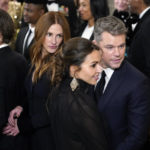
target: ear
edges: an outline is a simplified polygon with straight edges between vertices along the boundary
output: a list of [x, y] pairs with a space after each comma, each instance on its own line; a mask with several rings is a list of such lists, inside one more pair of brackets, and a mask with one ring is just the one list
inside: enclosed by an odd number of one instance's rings
[[45, 12], [44, 9], [41, 9], [40, 12], [40, 16], [44, 15]]
[[93, 39], [92, 43], [95, 43], [93, 44], [98, 45], [98, 44], [95, 39], [94, 41]]
[[70, 75], [71, 77], [75, 77], [75, 75], [79, 67], [74, 65], [72, 65], [71, 67], [70, 65], [69, 72], [70, 70]]

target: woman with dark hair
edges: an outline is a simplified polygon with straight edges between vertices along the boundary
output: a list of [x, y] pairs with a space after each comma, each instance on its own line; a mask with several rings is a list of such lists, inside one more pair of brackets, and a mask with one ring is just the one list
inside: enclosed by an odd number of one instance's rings
[[[18, 120], [18, 126], [21, 133], [27, 131], [31, 132], [31, 150], [50, 150], [54, 148], [52, 140], [51, 127], [49, 121], [45, 103], [46, 103], [47, 98], [52, 86], [51, 80], [53, 79], [53, 75], [56, 71], [53, 64], [57, 63], [56, 62], [56, 58], [57, 54], [61, 49], [62, 44], [70, 38], [70, 33], [69, 26], [66, 19], [65, 19], [64, 15], [58, 12], [48, 12], [40, 18], [36, 25], [35, 32], [35, 40], [33, 45], [31, 49], [31, 66], [30, 71], [25, 83], [28, 97], [28, 103], [29, 115], [28, 119], [22, 118], [24, 114], [19, 115], [21, 112], [17, 110], [17, 108], [11, 111], [9, 121], [9, 123], [14, 125], [14, 121], [13, 116], [15, 115], [20, 118]], [[24, 128], [25, 124], [28, 128], [28, 130]], [[22, 114], [26, 111], [24, 108]], [[6, 131], [9, 132], [9, 130]]]
[[[80, 28], [79, 26], [77, 29], [77, 36], [80, 36], [88, 39], [93, 40], [93, 36], [94, 24], [97, 19], [109, 15], [109, 10], [107, 0], [77, 0], [79, 14], [81, 18], [82, 21], [83, 19], [83, 25], [82, 23]], [[78, 29], [79, 27], [79, 31]]]
[[99, 74], [102, 70], [100, 66], [101, 52], [98, 47], [88, 40], [83, 38], [73, 38], [64, 44], [60, 57], [56, 58], [61, 61], [54, 66], [63, 66], [58, 68], [55, 74], [53, 82], [58, 81], [55, 87], [50, 94], [49, 99], [49, 105], [48, 105], [53, 134], [55, 139], [56, 149], [59, 150], [106, 150], [107, 145], [106, 144], [106, 139], [102, 119], [97, 109], [96, 103], [92, 97], [91, 92], [93, 87], [97, 82]]
[[[10, 48], [9, 44], [13, 37], [14, 33], [14, 26], [12, 18], [11, 18], [7, 12], [1, 9], [0, 10], [0, 150], [17, 150], [16, 143], [16, 139], [20, 138], [20, 136], [15, 138], [13, 137], [14, 133], [10, 133], [10, 136], [7, 136], [2, 133], [3, 128], [7, 125], [7, 121], [9, 116], [9, 112], [17, 105], [20, 105], [23, 101], [25, 95], [24, 90], [24, 82], [27, 71], [27, 63], [25, 59], [20, 55], [14, 51]], [[20, 143], [20, 146], [22, 146], [22, 143]], [[24, 149], [20, 147], [19, 147], [19, 149]], [[16, 122], [18, 120], [15, 120], [15, 124]]]

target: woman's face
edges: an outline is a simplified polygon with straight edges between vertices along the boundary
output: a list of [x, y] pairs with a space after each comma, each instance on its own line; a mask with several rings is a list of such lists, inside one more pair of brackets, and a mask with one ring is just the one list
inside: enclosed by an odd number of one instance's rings
[[60, 24], [54, 24], [50, 26], [45, 37], [43, 44], [43, 54], [50, 53], [55, 53], [56, 51], [59, 47], [63, 40], [63, 30]]
[[119, 11], [126, 11], [128, 8], [129, 0], [114, 0], [114, 5], [115, 9], [117, 9]]
[[96, 84], [99, 77], [99, 73], [102, 72], [102, 67], [100, 65], [101, 56], [101, 52], [96, 50], [93, 51], [93, 52], [87, 55], [84, 61], [81, 65], [81, 67], [80, 65], [81, 69], [79, 71], [75, 72], [75, 77], [84, 81], [88, 83], [89, 84], [94, 85]]
[[78, 10], [80, 15], [83, 20], [87, 20], [87, 21], [93, 18], [90, 6], [90, 0], [79, 0], [79, 9]]

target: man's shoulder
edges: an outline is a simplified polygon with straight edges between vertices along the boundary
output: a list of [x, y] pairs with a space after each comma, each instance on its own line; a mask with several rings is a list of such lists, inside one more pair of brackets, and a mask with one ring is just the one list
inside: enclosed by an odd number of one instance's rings
[[29, 28], [27, 25], [26, 27], [24, 27], [20, 28], [20, 30], [18, 34], [21, 34], [27, 32]]
[[124, 64], [121, 66], [122, 68], [125, 72], [123, 72], [127, 75], [125, 76], [128, 76], [128, 79], [135, 80], [139, 80], [148, 79], [144, 74], [135, 67], [129, 62], [126, 60], [122, 63]]

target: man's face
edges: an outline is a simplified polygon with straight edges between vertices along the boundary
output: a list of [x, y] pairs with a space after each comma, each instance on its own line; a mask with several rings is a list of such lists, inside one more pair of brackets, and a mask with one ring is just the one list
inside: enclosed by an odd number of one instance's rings
[[102, 52], [102, 59], [101, 63], [102, 67], [107, 68], [109, 68], [116, 69], [120, 67], [124, 59], [126, 45], [125, 47], [125, 40], [126, 38], [124, 34], [118, 35], [116, 35], [114, 36], [107, 32], [103, 32], [101, 36], [102, 36], [101, 42], [97, 43], [102, 50], [103, 54]]
[[23, 13], [24, 21], [27, 23], [36, 24], [36, 23], [40, 17], [40, 16], [44, 14], [44, 12], [40, 7], [40, 6], [35, 4], [29, 3], [25, 3], [24, 5], [24, 9]]
[[140, 9], [142, 4], [141, 1], [142, 0], [129, 0], [129, 5], [132, 13], [135, 13], [140, 14], [139, 8]]
[[9, 0], [0, 0], [0, 9], [3, 9], [4, 11], [8, 11], [8, 6]]

